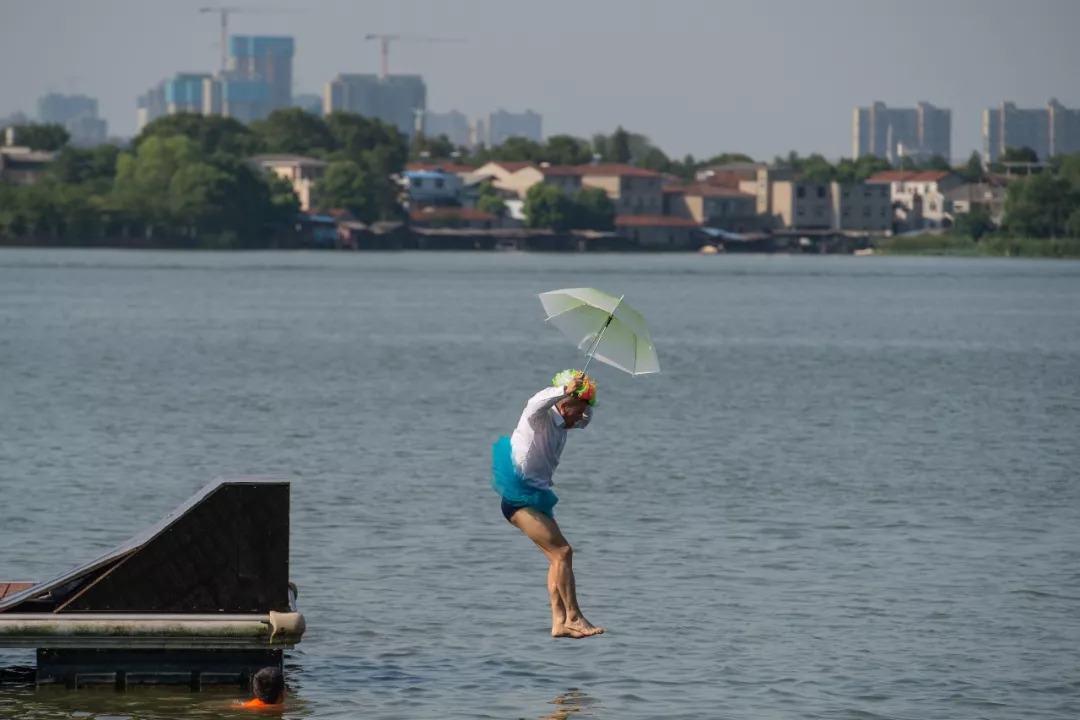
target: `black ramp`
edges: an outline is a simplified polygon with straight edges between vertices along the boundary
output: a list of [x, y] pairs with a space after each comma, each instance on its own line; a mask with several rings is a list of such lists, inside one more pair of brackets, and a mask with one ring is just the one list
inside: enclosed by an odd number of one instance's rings
[[289, 482], [270, 478], [227, 475], [207, 485], [158, 524], [93, 561], [60, 576], [1, 600], [0, 612], [263, 613], [273, 610], [288, 612], [289, 536]]

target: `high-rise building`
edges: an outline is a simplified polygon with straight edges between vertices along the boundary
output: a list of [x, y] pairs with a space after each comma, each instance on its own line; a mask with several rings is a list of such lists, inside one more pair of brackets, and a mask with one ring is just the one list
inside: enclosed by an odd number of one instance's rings
[[96, 117], [98, 113], [98, 101], [85, 95], [64, 95], [56, 93], [49, 93], [38, 99], [38, 121], [42, 123], [63, 125], [70, 120], [84, 116]]
[[452, 110], [446, 113], [424, 112], [422, 133], [429, 138], [436, 138], [443, 134], [457, 147], [467, 147], [471, 144], [469, 120], [464, 114], [456, 110]]
[[1022, 109], [1010, 102], [1005, 102], [998, 108], [989, 108], [983, 111], [982, 123], [983, 143], [983, 157], [986, 162], [995, 162], [1009, 149], [1029, 148], [1035, 152], [1040, 160], [1047, 160], [1055, 155], [1072, 153], [1080, 151], [1080, 110], [1067, 108], [1055, 99], [1051, 99], [1046, 108]]
[[232, 118], [244, 123], [263, 119], [276, 109], [272, 97], [270, 85], [262, 80], [247, 79], [230, 75], [222, 76], [220, 74], [203, 82], [203, 114], [220, 115]]
[[173, 77], [161, 81], [136, 99], [136, 121], [137, 131], [141, 131], [147, 124], [163, 116], [182, 112], [195, 113], [203, 113], [204, 101], [204, 83], [211, 80], [212, 76], [207, 73], [178, 73]]
[[212, 79], [212, 75], [205, 73], [180, 73], [164, 83], [165, 106], [165, 114], [173, 114], [185, 112], [194, 113], [202, 113], [204, 105], [204, 82]]
[[927, 157], [939, 156], [947, 161], [951, 161], [951, 109], [938, 108], [928, 103], [920, 102], [916, 108], [918, 117], [919, 139], [919, 144], [923, 153]]
[[61, 125], [68, 131], [72, 144], [88, 146], [100, 144], [105, 142], [107, 131], [106, 121], [98, 116], [98, 101], [85, 95], [64, 95], [56, 93], [50, 93], [38, 99], [38, 122]]
[[1080, 109], [1071, 109], [1064, 106], [1055, 99], [1051, 99], [1048, 105], [1050, 126], [1051, 156], [1058, 154], [1071, 154], [1080, 151]]
[[865, 108], [855, 108], [853, 115], [853, 154], [855, 158], [867, 155], [874, 155], [895, 162], [903, 156], [931, 157], [937, 155], [947, 159], [951, 159], [951, 111], [920, 101], [915, 108], [888, 108], [883, 102], [876, 102]]
[[538, 142], [542, 141], [542, 118], [540, 114], [530, 110], [520, 113], [512, 113], [501, 109], [489, 115], [487, 127], [488, 135], [488, 145], [492, 147], [500, 145], [511, 137], [522, 137]]
[[243, 122], [263, 119], [272, 112], [292, 106], [292, 63], [295, 43], [291, 37], [231, 36], [229, 44], [229, 69], [222, 73], [180, 73], [159, 83], [137, 99], [137, 128], [141, 130], [146, 124], [163, 115], [185, 112], [231, 117]]
[[165, 86], [168, 81], [162, 80], [144, 94], [138, 97], [136, 103], [136, 131], [140, 133], [146, 125], [158, 118], [168, 114], [165, 97]]
[[388, 75], [384, 80], [373, 74], [339, 74], [326, 84], [323, 100], [325, 115], [335, 111], [351, 112], [377, 119], [397, 127], [403, 133], [411, 137], [415, 129], [417, 113], [423, 113], [426, 109], [426, 85], [420, 75]]
[[292, 68], [295, 44], [293, 37], [251, 36], [234, 35], [230, 37], [230, 78], [251, 82], [261, 82], [268, 86], [265, 92], [272, 110], [286, 108], [292, 106]]

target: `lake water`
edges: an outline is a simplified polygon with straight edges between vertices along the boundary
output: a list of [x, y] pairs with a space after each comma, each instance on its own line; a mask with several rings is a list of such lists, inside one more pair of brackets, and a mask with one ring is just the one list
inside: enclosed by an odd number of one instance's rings
[[[193, 253], [8, 249], [0, 253], [0, 580], [45, 579], [99, 554], [151, 524], [219, 474], [258, 473], [292, 477], [292, 572], [309, 631], [287, 658], [288, 718], [1023, 718], [1077, 718], [1080, 704], [1080, 263], [1008, 260], [656, 255]], [[513, 428], [525, 400], [562, 368], [581, 364], [572, 346], [544, 322], [538, 291], [588, 285], [627, 297], [652, 326], [663, 374], [633, 378], [596, 364], [600, 403], [591, 427], [571, 436], [557, 477], [558, 519], [574, 546], [581, 606], [608, 634], [581, 641], [551, 639], [543, 556], [502, 518], [489, 484], [490, 442]], [[0, 718], [214, 718], [237, 691], [37, 689], [0, 683]], [[3, 668], [33, 663], [30, 652], [0, 651]]]

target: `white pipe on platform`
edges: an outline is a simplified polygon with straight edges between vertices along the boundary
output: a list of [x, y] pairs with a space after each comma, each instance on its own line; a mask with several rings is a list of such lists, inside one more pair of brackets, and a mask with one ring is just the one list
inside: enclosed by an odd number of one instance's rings
[[203, 648], [226, 647], [290, 647], [299, 640], [306, 628], [303, 617], [299, 612], [274, 613], [243, 615], [180, 614], [30, 613], [0, 613], [0, 646], [51, 648], [80, 647], [199, 647]]

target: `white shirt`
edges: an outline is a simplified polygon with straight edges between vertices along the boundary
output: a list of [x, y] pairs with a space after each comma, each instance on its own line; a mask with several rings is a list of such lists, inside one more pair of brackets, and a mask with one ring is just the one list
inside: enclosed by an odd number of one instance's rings
[[[529, 485], [540, 489], [549, 488], [553, 485], [552, 476], [558, 465], [565, 443], [567, 430], [562, 417], [555, 405], [567, 396], [563, 387], [552, 386], [537, 393], [528, 402], [511, 437], [511, 452], [515, 467]], [[575, 428], [584, 428], [592, 418], [590, 407]]]

